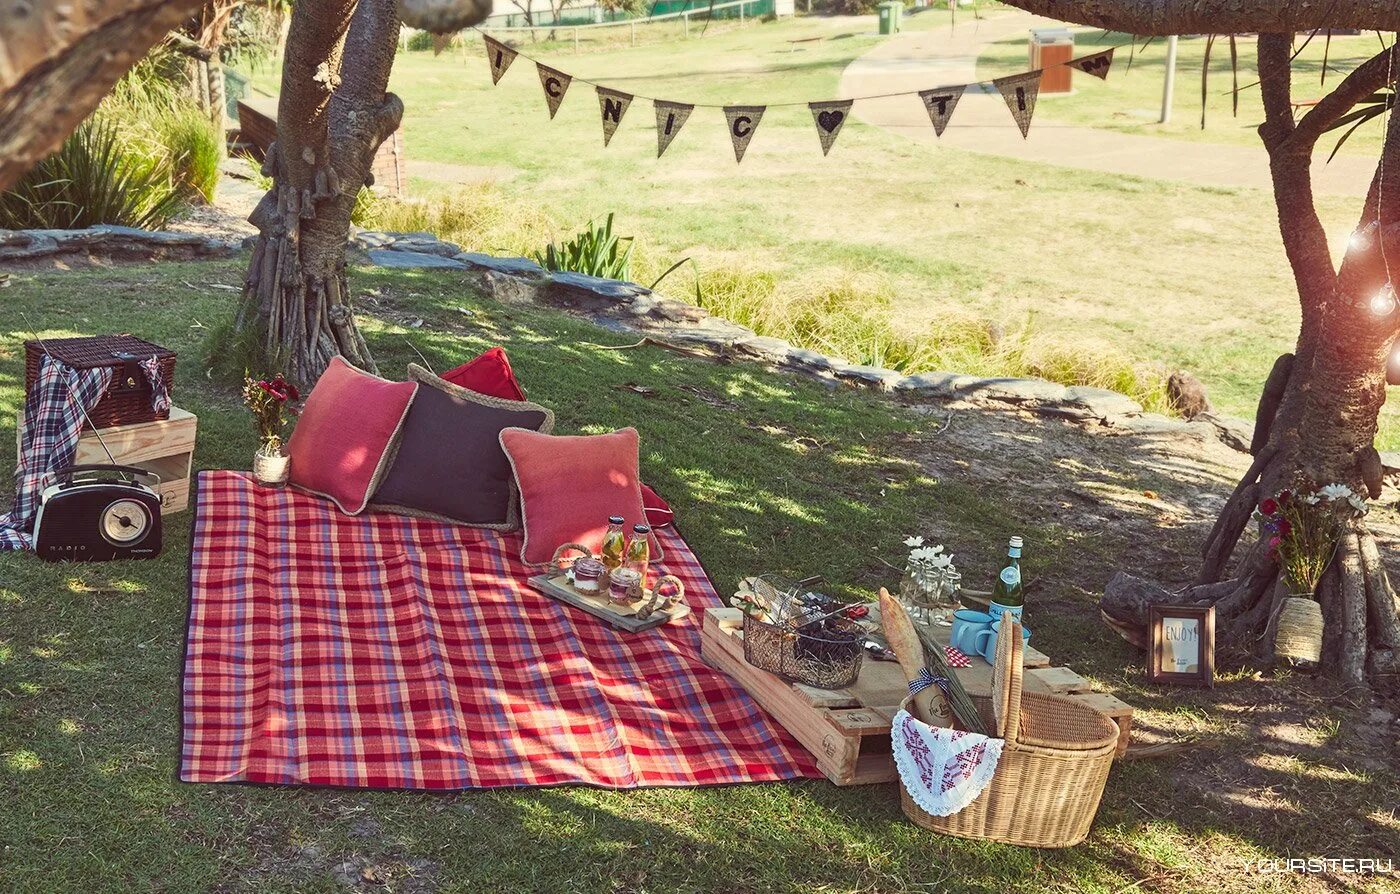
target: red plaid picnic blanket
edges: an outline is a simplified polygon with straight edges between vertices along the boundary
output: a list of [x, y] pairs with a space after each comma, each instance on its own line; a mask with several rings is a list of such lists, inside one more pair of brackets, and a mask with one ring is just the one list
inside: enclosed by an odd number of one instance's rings
[[580, 783], [616, 788], [749, 782], [820, 776], [809, 754], [728, 678], [700, 661], [700, 609], [722, 604], [696, 559], [675, 530], [658, 530], [666, 556], [665, 571], [679, 576], [696, 611], [683, 621], [640, 634], [625, 634], [528, 588], [530, 569], [519, 561], [520, 537], [388, 514], [342, 515], [330, 502], [292, 490], [259, 488], [241, 472], [207, 471], [199, 474], [191, 575], [191, 604], [183, 682], [183, 743], [180, 778], [188, 782], [247, 782], [389, 788], [442, 789]]

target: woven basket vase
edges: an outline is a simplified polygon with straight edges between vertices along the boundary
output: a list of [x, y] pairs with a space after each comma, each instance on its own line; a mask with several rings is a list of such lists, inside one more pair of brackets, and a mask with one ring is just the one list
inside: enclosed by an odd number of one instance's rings
[[[1114, 755], [1119, 729], [1107, 715], [1072, 700], [1048, 694], [1023, 692], [1023, 643], [1019, 625], [1006, 614], [1003, 618], [1003, 629], [1011, 634], [998, 637], [992, 697], [973, 699], [993, 735], [1004, 738], [1004, 748], [990, 785], [965, 809], [946, 817], [931, 816], [916, 804], [901, 781], [901, 805], [906, 816], [918, 826], [947, 835], [1033, 847], [1056, 848], [1076, 845], [1086, 838], [1100, 802]], [[901, 706], [923, 721], [910, 697]]]
[[1282, 600], [1277, 623], [1275, 641], [1275, 656], [1294, 662], [1315, 663], [1320, 662], [1324, 627], [1324, 620], [1320, 605], [1312, 599], [1302, 596], [1293, 596]]

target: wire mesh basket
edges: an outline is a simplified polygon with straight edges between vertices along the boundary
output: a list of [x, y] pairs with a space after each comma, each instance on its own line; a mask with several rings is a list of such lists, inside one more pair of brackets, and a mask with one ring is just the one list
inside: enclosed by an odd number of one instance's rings
[[852, 685], [858, 678], [864, 654], [865, 631], [857, 622], [844, 618], [830, 618], [819, 633], [808, 633], [786, 623], [778, 624], [768, 623], [746, 613], [744, 620], [744, 646], [745, 660], [754, 667], [777, 675], [787, 681], [824, 689], [840, 689]]

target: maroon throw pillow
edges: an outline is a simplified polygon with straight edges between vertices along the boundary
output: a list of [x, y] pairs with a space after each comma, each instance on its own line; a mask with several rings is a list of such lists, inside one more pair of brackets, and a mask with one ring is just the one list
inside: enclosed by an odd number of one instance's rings
[[502, 430], [513, 427], [549, 433], [555, 420], [552, 411], [537, 404], [493, 397], [454, 385], [416, 364], [409, 367], [410, 378], [421, 386], [405, 421], [396, 456], [370, 504], [373, 509], [432, 518], [477, 527], [511, 531], [519, 526], [518, 502], [509, 461], [498, 439]]
[[482, 394], [510, 400], [526, 401], [526, 395], [515, 375], [505, 351], [497, 345], [469, 361], [443, 373], [440, 378], [444, 381]]
[[333, 501], [341, 511], [353, 515], [363, 511], [387, 468], [403, 424], [419, 386], [413, 382], [394, 383], [363, 372], [338, 356], [333, 359], [308, 396], [288, 445], [291, 458], [289, 483]]

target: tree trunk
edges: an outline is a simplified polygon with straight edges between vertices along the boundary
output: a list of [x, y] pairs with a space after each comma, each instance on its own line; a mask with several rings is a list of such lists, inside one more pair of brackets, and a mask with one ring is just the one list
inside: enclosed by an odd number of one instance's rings
[[260, 230], [246, 276], [243, 299], [235, 324], [238, 341], [261, 343], [264, 363], [303, 387], [313, 384], [336, 354], [368, 372], [378, 371], [354, 318], [345, 273], [345, 248], [355, 201], [361, 189], [372, 184], [371, 165], [378, 147], [397, 129], [404, 113], [401, 100], [386, 91], [400, 33], [400, 7], [407, 23], [443, 34], [476, 24], [490, 12], [489, 0], [299, 0], [293, 7], [285, 46], [276, 141], [269, 151], [262, 170], [275, 181], [248, 219]]
[[0, 189], [8, 188], [42, 158], [54, 151], [82, 120], [88, 116], [120, 77], [171, 29], [179, 24], [198, 4], [196, 0], [112, 0], [102, 3], [7, 3], [0, 15]]
[[[1222, 648], [1271, 659], [1274, 625], [1281, 600], [1289, 594], [1280, 582], [1276, 560], [1256, 541], [1225, 581], [1229, 562], [1259, 500], [1285, 489], [1339, 483], [1373, 499], [1380, 497], [1383, 471], [1374, 443], [1379, 412], [1386, 399], [1386, 366], [1400, 334], [1400, 312], [1389, 301], [1371, 302], [1392, 279], [1389, 267], [1400, 270], [1400, 116], [1390, 115], [1382, 158], [1363, 209], [1358, 234], [1339, 269], [1335, 268], [1311, 195], [1310, 164], [1313, 145], [1328, 125], [1373, 91], [1395, 84], [1400, 52], [1387, 50], [1361, 66], [1297, 123], [1289, 98], [1290, 37], [1266, 34], [1259, 37], [1260, 87], [1267, 116], [1259, 131], [1269, 154], [1281, 234], [1299, 292], [1303, 320], [1295, 352], [1280, 358], [1266, 383], [1256, 419], [1255, 460], [1231, 496], [1205, 543], [1201, 570], [1193, 586], [1173, 593], [1122, 574], [1107, 587], [1101, 608], [1120, 625], [1146, 624], [1146, 607], [1154, 602], [1215, 603]], [[1400, 649], [1400, 610], [1373, 537], [1359, 518], [1346, 532], [1316, 594], [1327, 625], [1321, 669], [1356, 685], [1371, 675], [1394, 673]]]
[[[310, 0], [294, 5], [285, 54], [276, 141], [263, 165], [275, 183], [249, 218], [260, 230], [245, 282], [244, 303], [237, 325], [241, 330], [253, 326], [263, 339], [269, 364], [284, 371], [291, 380], [305, 386], [314, 383], [334, 355], [341, 355], [365, 371], [377, 370], [355, 321], [345, 278], [345, 248], [353, 205], [360, 189], [371, 182], [370, 165], [378, 146], [398, 127], [403, 109], [399, 99], [386, 91], [399, 31], [399, 21], [393, 0]], [[355, 60], [353, 65], [340, 66], [345, 57]]]

